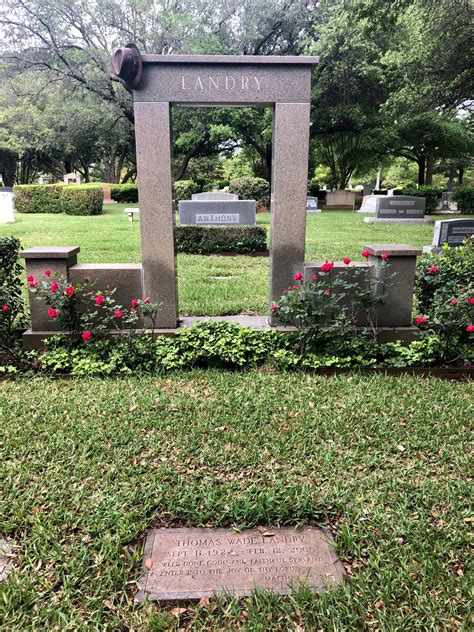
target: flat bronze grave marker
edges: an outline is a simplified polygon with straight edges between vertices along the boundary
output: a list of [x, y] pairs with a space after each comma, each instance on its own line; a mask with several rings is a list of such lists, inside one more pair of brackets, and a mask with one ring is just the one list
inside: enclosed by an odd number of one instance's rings
[[146, 599], [163, 601], [172, 600], [198, 599], [216, 594], [230, 593], [239, 596], [247, 596], [256, 588], [267, 590], [280, 594], [289, 594], [303, 583], [314, 591], [321, 591], [338, 584], [342, 579], [345, 570], [336, 557], [331, 541], [324, 531], [314, 527], [307, 526], [297, 529], [290, 528], [274, 529], [262, 533], [258, 530], [246, 530], [240, 533], [227, 529], [183, 528], [179, 529], [153, 529], [146, 539], [143, 567], [144, 573], [139, 583], [138, 602]]

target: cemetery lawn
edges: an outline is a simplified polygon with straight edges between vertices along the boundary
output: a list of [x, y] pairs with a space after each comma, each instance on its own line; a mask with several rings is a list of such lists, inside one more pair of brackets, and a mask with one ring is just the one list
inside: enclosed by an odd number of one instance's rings
[[[266, 314], [267, 308], [269, 258], [257, 258], [246, 256], [204, 256], [180, 254], [178, 258], [179, 296], [180, 315], [193, 315]], [[13, 234], [21, 239], [23, 247], [63, 245], [80, 245], [79, 261], [83, 263], [120, 262], [140, 263], [139, 219], [130, 223], [122, 210], [128, 205], [107, 205], [102, 216], [78, 217], [60, 214], [16, 215], [16, 223], [0, 225], [0, 236]], [[306, 261], [320, 261], [326, 258], [339, 260], [347, 256], [354, 260], [361, 259], [360, 253], [365, 243], [407, 243], [419, 247], [432, 243], [433, 225], [413, 225], [409, 226], [364, 224], [363, 215], [349, 211], [331, 211], [309, 215], [307, 219]], [[257, 219], [258, 223], [269, 227], [270, 218], [268, 214], [258, 214]]]
[[[0, 452], [3, 483], [0, 498], [0, 537], [14, 537], [20, 545], [16, 569], [0, 587], [0, 629], [12, 631], [37, 630], [250, 630], [468, 630], [469, 622], [468, 540], [472, 520], [468, 472], [469, 430], [473, 385], [412, 377], [395, 378], [354, 374], [329, 378], [264, 371], [237, 372], [197, 370], [158, 377], [54, 380], [42, 377], [0, 383]], [[348, 571], [347, 581], [333, 593], [311, 594], [304, 590], [289, 598], [260, 593], [249, 599], [214, 600], [200, 608], [195, 604], [134, 604], [133, 598], [140, 571], [143, 538], [152, 526], [215, 526], [242, 528], [260, 525], [295, 525], [307, 523], [332, 527], [338, 552]]]

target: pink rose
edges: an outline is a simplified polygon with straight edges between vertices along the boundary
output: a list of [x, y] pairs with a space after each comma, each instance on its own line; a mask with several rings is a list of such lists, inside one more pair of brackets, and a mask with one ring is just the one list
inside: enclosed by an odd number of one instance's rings
[[474, 305], [474, 297], [470, 297], [468, 300], [468, 304], [470, 305]]
[[33, 275], [29, 275], [28, 277], [27, 275], [27, 281], [30, 283], [35, 281], [35, 277]]
[[453, 298], [450, 302], [451, 305], [456, 306], [458, 303], [457, 299]]
[[147, 297], [143, 299], [143, 303], [145, 304], [149, 304], [151, 302], [150, 298]]
[[114, 313], [114, 317], [118, 319], [121, 319], [123, 315], [122, 311], [120, 310], [115, 310]]
[[58, 311], [54, 308], [50, 307], [47, 312], [49, 317], [53, 319], [57, 318], [58, 314]]
[[10, 307], [6, 304], [4, 304], [1, 309], [2, 312], [4, 313], [8, 312], [9, 308]]
[[82, 339], [85, 341], [86, 341], [90, 340], [91, 336], [92, 335], [90, 331], [84, 331], [82, 335]]
[[387, 260], [389, 259], [389, 255], [388, 253], [384, 253], [381, 255], [383, 260]]
[[34, 280], [29, 282], [29, 286], [30, 288], [34, 288], [37, 287], [37, 283], [36, 280]]
[[426, 321], [426, 319], [425, 318], [420, 316], [421, 317], [417, 317], [416, 320], [417, 325], [423, 325]]
[[303, 274], [301, 272], [294, 274], [294, 280], [297, 281], [302, 279], [303, 278]]
[[273, 311], [275, 311], [279, 309], [279, 306], [275, 304], [272, 304], [271, 309]]
[[51, 291], [54, 293], [56, 293], [58, 289], [58, 285], [57, 281], [53, 280], [51, 284]]
[[439, 272], [439, 267], [437, 266], [433, 266], [429, 268], [428, 273], [430, 275], [434, 275]]
[[333, 266], [334, 264], [331, 260], [331, 262], [326, 261], [321, 267], [321, 271], [324, 272], [329, 272]]
[[97, 296], [95, 300], [95, 305], [97, 306], [101, 306], [103, 303], [105, 299], [104, 295], [101, 295], [101, 294]]
[[368, 258], [370, 256], [370, 252], [367, 250], [363, 250], [365, 251], [361, 251], [363, 252], [361, 253], [363, 257]]
[[474, 333], [474, 326], [473, 324], [470, 324], [466, 327], [466, 331], [469, 333]]
[[75, 288], [72, 286], [70, 286], [66, 288], [65, 292], [68, 297], [73, 296], [76, 292]]
[[311, 277], [312, 280], [316, 280], [317, 278], [317, 274], [312, 274]]
[[139, 302], [137, 298], [133, 298], [131, 302], [131, 308], [132, 310], [136, 308], [138, 306]]
[[345, 265], [349, 265], [351, 263], [351, 259], [347, 257], [346, 256], [343, 260], [343, 262]]
[[44, 273], [45, 275], [49, 277], [51, 274], [51, 270], [47, 269], [49, 270], [45, 270]]

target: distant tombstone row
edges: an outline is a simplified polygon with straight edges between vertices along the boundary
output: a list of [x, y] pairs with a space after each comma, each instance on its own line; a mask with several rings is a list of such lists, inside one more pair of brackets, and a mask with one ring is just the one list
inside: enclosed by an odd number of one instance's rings
[[14, 216], [13, 193], [13, 189], [10, 187], [4, 187], [0, 189], [0, 224], [5, 223], [12, 223], [15, 221]]
[[207, 192], [205, 193], [193, 194], [191, 200], [183, 200], [179, 202], [179, 218], [181, 224], [194, 225], [256, 225], [256, 200], [239, 200], [237, 195], [220, 192]]

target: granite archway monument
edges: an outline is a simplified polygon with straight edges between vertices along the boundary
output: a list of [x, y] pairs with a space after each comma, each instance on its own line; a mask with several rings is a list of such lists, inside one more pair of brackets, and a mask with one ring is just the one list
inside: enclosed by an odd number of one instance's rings
[[173, 104], [187, 106], [273, 106], [273, 142], [270, 249], [270, 301], [278, 300], [284, 288], [288, 286], [295, 272], [302, 270], [304, 259], [310, 111], [311, 66], [318, 62], [318, 57], [141, 55], [136, 47], [131, 44], [115, 53], [114, 66], [117, 73], [133, 90], [140, 208], [143, 285], [144, 295], [163, 302], [159, 326], [173, 328], [177, 326], [178, 310], [172, 198], [171, 148], [171, 108]]

